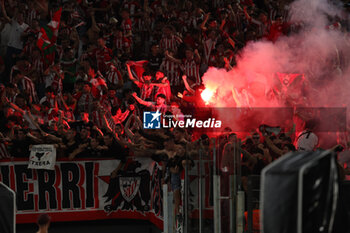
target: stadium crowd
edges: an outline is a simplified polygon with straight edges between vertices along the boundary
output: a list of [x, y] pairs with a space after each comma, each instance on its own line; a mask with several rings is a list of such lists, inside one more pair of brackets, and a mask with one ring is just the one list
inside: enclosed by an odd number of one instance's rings
[[[288, 0], [242, 0], [238, 1], [214, 0], [117, 0], [109, 1], [71, 0], [51, 1], [1, 0], [0, 85], [0, 158], [28, 158], [31, 146], [37, 144], [55, 144], [58, 158], [115, 158], [123, 162], [111, 173], [114, 178], [129, 156], [152, 157], [155, 161], [165, 161], [171, 174], [169, 181], [176, 194], [176, 205], [180, 205], [180, 172], [199, 156], [197, 152], [201, 148], [205, 151], [204, 156], [211, 157], [209, 150], [213, 143], [205, 133], [196, 138], [192, 137], [193, 132], [180, 128], [171, 129], [143, 130], [142, 113], [150, 110], [177, 115], [189, 113], [197, 107], [203, 107], [203, 101], [200, 97], [200, 91], [204, 89], [200, 78], [210, 66], [231, 70], [242, 49], [249, 41], [264, 40], [276, 41], [279, 36], [291, 33], [300, 26], [288, 21]], [[222, 152], [220, 165], [222, 172], [228, 172], [232, 166], [234, 149], [242, 153], [242, 176], [246, 178], [250, 174], [259, 174], [263, 167], [286, 152], [296, 150], [294, 130], [270, 134], [265, 129], [257, 130], [242, 141], [242, 146], [237, 147], [238, 136], [227, 127], [220, 136]], [[52, 19], [56, 11], [62, 9], [55, 49], [50, 53], [38, 45], [39, 33]], [[311, 151], [318, 144], [313, 141], [302, 146]], [[346, 21], [341, 21], [343, 31], [349, 27]]]

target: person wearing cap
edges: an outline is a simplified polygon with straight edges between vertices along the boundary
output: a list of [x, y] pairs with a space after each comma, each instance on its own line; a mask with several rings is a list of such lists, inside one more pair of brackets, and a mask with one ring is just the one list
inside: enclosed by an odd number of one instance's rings
[[48, 214], [42, 214], [38, 216], [37, 224], [39, 228], [37, 232], [38, 233], [48, 233], [48, 230], [50, 226], [51, 218]]

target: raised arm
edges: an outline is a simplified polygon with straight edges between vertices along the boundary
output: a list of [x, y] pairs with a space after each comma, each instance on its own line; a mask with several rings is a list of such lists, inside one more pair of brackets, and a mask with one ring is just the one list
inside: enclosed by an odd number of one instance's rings
[[188, 76], [184, 75], [182, 77], [186, 90], [192, 94], [195, 94], [195, 92], [190, 86], [187, 81], [187, 77]]
[[6, 20], [6, 21], [11, 22], [12, 21], [11, 18], [8, 17], [5, 7], [4, 2], [4, 0], [1, 0], [1, 7], [2, 13], [4, 17]]
[[132, 73], [131, 70], [129, 62], [126, 63], [126, 64], [128, 72], [128, 76], [131, 81], [132, 81], [138, 86], [141, 84], [140, 81], [135, 78]]
[[170, 84], [166, 83], [151, 83], [152, 86], [162, 87], [166, 87]]
[[181, 64], [183, 62], [179, 59], [175, 58], [169, 54], [170, 53], [166, 50], [164, 53], [165, 57], [171, 61], [177, 63], [177, 64]]
[[92, 22], [92, 26], [91, 27], [93, 30], [100, 31], [100, 29], [97, 25], [95, 17], [95, 13], [93, 9], [91, 9], [90, 12]]
[[200, 29], [204, 31], [207, 29], [206, 26], [205, 26], [210, 16], [210, 13], [206, 13], [208, 14], [205, 14], [204, 19], [200, 26]]
[[194, 60], [195, 60], [197, 64], [201, 62], [201, 57], [197, 49], [195, 49], [194, 52]]
[[132, 139], [134, 135], [130, 129], [130, 123], [132, 118], [134, 118], [134, 117], [133, 113], [128, 119], [125, 125], [124, 130], [129, 139], [132, 140]]
[[136, 101], [142, 105], [149, 107], [154, 103], [151, 102], [142, 100], [142, 99], [138, 97], [136, 93], [134, 93], [136, 92], [132, 93], [132, 95], [135, 99]]
[[283, 151], [276, 146], [274, 144], [268, 136], [263, 135], [267, 146], [275, 153], [281, 156], [284, 154]]
[[251, 21], [252, 19], [252, 18], [247, 11], [247, 7], [245, 6], [243, 10], [245, 16], [248, 21]]

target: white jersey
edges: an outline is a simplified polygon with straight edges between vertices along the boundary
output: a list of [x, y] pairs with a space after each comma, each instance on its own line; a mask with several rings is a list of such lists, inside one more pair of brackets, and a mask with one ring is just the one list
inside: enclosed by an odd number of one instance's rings
[[23, 41], [21, 40], [21, 36], [23, 32], [25, 32], [28, 28], [29, 27], [27, 24], [23, 23], [20, 25], [17, 21], [13, 19], [11, 24], [11, 28], [9, 36], [8, 46], [13, 47], [17, 49], [23, 49]]

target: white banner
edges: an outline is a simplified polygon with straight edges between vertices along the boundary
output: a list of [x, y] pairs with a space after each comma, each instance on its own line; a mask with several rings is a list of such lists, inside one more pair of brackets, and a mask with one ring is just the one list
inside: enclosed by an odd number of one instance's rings
[[42, 144], [40, 145], [34, 145], [32, 146], [30, 155], [28, 168], [33, 169], [41, 169], [54, 170], [55, 165], [56, 161], [56, 148], [52, 145], [46, 144]]

